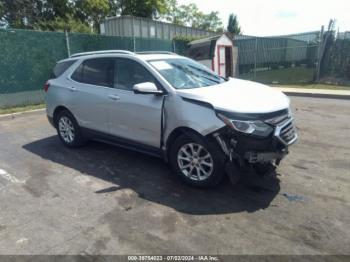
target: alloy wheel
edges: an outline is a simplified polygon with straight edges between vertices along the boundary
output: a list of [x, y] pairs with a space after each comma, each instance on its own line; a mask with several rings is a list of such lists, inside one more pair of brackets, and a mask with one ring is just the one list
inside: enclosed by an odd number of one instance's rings
[[60, 135], [65, 142], [67, 143], [71, 143], [74, 141], [75, 137], [75, 130], [74, 126], [72, 122], [68, 117], [64, 116], [62, 116], [59, 120], [58, 126]]
[[205, 180], [210, 177], [213, 171], [214, 166], [214, 162], [212, 157], [210, 153], [201, 145], [196, 143], [189, 143], [184, 145], [179, 149], [177, 157], [179, 167], [182, 173], [189, 178], [196, 181], [201, 181]]

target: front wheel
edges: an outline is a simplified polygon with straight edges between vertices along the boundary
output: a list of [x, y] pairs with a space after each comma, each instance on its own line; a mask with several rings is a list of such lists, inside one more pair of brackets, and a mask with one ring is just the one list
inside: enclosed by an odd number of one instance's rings
[[174, 173], [180, 177], [185, 183], [198, 187], [208, 187], [217, 185], [222, 179], [224, 175], [224, 161], [225, 157], [215, 145], [211, 145], [201, 137], [194, 135], [189, 136], [183, 135], [176, 139], [170, 150], [170, 164]]

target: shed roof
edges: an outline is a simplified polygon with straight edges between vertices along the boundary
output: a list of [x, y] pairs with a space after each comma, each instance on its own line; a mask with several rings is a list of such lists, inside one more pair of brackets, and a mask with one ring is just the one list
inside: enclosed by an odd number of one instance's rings
[[216, 43], [218, 39], [225, 35], [233, 42], [232, 38], [226, 34], [221, 34], [213, 36], [204, 38], [192, 41], [189, 43], [188, 56], [196, 60], [201, 60], [212, 59], [215, 55], [215, 49]]

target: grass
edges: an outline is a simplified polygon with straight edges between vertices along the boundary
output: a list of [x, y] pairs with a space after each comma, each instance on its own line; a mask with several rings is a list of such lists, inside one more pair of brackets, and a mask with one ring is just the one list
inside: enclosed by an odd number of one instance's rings
[[45, 104], [38, 104], [36, 105], [20, 106], [5, 108], [0, 108], [0, 115], [3, 114], [8, 114], [20, 112], [28, 111], [32, 110], [45, 108]]
[[[262, 82], [262, 83], [279, 85], [282, 84], [292, 84], [299, 83], [304, 84], [312, 82], [313, 80], [315, 70], [313, 68], [299, 67], [290, 67], [292, 68], [274, 69], [275, 70], [257, 71], [256, 74], [255, 81]], [[254, 72], [250, 72], [248, 73], [239, 75], [240, 78], [254, 80]]]
[[[350, 90], [350, 86], [346, 86], [327, 84], [312, 84], [313, 79], [315, 71], [316, 70], [312, 68], [300, 67], [293, 67], [289, 68], [286, 68], [270, 70], [256, 72], [256, 76], [255, 81], [267, 84], [274, 86], [290, 88], [296, 88], [317, 89], [340, 90]], [[251, 73], [241, 74], [239, 77], [243, 79], [249, 79], [254, 81], [254, 72], [249, 72]]]

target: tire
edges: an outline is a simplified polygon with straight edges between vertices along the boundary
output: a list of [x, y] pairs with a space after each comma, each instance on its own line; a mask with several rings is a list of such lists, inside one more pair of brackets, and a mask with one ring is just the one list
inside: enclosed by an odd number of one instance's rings
[[72, 114], [67, 110], [62, 110], [64, 111], [59, 112], [56, 118], [56, 122], [55, 123], [57, 132], [60, 139], [63, 144], [68, 147], [71, 148], [79, 147], [85, 144], [85, 140], [81, 132], [81, 130], [76, 120]]
[[203, 138], [194, 134], [182, 135], [177, 138], [171, 146], [170, 151], [169, 160], [173, 173], [177, 175], [184, 182], [192, 186], [204, 188], [218, 185], [222, 180], [225, 174], [224, 168], [225, 164], [225, 156], [217, 146], [209, 143]]

